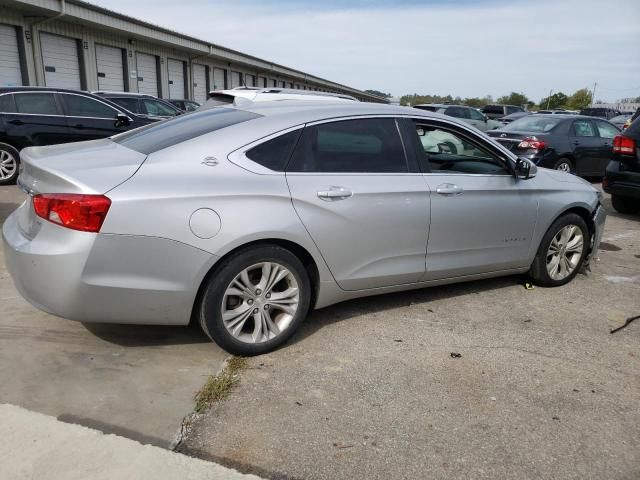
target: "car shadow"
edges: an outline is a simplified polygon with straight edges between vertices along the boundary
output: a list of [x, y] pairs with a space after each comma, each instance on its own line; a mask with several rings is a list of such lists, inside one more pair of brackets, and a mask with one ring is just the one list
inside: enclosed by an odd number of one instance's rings
[[196, 322], [192, 322], [186, 326], [131, 325], [127, 324], [87, 323], [82, 324], [89, 332], [107, 342], [125, 347], [156, 346], [184, 345], [193, 344], [207, 343], [211, 341]]
[[9, 215], [20, 206], [20, 203], [6, 202], [0, 202], [0, 225], [2, 225]]
[[511, 275], [511, 276], [431, 287], [407, 291], [383, 294], [374, 296], [351, 300], [311, 312], [299, 332], [294, 335], [288, 345], [293, 345], [314, 334], [321, 329], [332, 324], [340, 322], [356, 316], [382, 312], [412, 305], [427, 304], [434, 301], [444, 299], [452, 299], [463, 295], [476, 294], [480, 295], [484, 292], [502, 289], [516, 285], [523, 284], [526, 278], [522, 275]]

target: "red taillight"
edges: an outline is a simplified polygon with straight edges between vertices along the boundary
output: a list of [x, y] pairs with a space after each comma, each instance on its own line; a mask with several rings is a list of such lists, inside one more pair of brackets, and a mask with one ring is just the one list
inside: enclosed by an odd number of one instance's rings
[[34, 210], [38, 216], [53, 223], [72, 229], [88, 232], [99, 232], [111, 204], [111, 200], [105, 196], [101, 195], [73, 194], [41, 194], [34, 196], [33, 200]]
[[628, 155], [633, 155], [636, 149], [635, 140], [632, 138], [621, 135], [617, 135], [614, 139], [613, 144], [613, 152], [616, 153]]
[[542, 150], [546, 148], [546, 143], [543, 141], [538, 139], [534, 136], [535, 137], [527, 137], [520, 142], [516, 148], [521, 149], [527, 150], [529, 149]]

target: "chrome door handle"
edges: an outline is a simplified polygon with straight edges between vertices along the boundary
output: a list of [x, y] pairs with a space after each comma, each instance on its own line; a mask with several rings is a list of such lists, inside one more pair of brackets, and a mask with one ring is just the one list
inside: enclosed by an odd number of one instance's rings
[[436, 192], [441, 195], [448, 196], [452, 196], [459, 195], [463, 193], [463, 188], [457, 185], [449, 183], [445, 183], [436, 187]]
[[327, 201], [340, 200], [348, 198], [353, 196], [353, 192], [343, 187], [336, 186], [332, 186], [327, 190], [322, 190], [317, 192], [317, 196], [321, 199]]

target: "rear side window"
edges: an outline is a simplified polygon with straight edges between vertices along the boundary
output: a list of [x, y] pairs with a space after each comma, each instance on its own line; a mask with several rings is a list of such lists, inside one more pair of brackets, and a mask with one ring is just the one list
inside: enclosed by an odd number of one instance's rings
[[93, 99], [79, 95], [65, 94], [61, 94], [65, 105], [67, 116], [103, 118], [108, 119], [113, 119], [117, 113], [117, 111], [103, 103]]
[[406, 159], [395, 120], [390, 118], [377, 118], [340, 121], [306, 127], [296, 149], [292, 163], [288, 170], [294, 172], [347, 172], [362, 173], [407, 172], [408, 168]]
[[296, 130], [279, 136], [263, 143], [246, 152], [246, 156], [253, 161], [269, 169], [276, 171], [284, 171], [285, 167], [301, 133], [301, 130]]
[[602, 121], [596, 121], [596, 122], [600, 137], [610, 139], [614, 138], [616, 135], [620, 133], [618, 129], [614, 126], [606, 122]]
[[15, 113], [15, 107], [14, 96], [11, 94], [0, 95], [0, 112], [7, 113]]
[[53, 93], [23, 93], [14, 95], [16, 106], [16, 111], [19, 113], [53, 115], [59, 115], [59, 114]]
[[220, 107], [191, 113], [155, 123], [112, 137], [113, 141], [131, 149], [147, 155], [160, 150], [211, 132], [250, 120], [261, 117], [261, 115], [245, 111]]

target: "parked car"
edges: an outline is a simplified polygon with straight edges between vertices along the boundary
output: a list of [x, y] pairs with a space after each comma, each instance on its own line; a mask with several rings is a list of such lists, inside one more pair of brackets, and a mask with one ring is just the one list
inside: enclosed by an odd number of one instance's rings
[[[75, 145], [26, 148], [19, 185], [31, 195], [3, 224], [6, 264], [20, 293], [34, 305], [59, 316], [81, 321], [150, 324], [188, 324], [193, 317], [213, 340], [232, 354], [253, 355], [271, 351], [289, 339], [310, 311], [348, 299], [394, 291], [527, 272], [538, 285], [553, 287], [568, 283], [598, 248], [605, 219], [599, 191], [578, 177], [537, 167], [461, 121], [417, 109], [370, 103], [281, 101], [243, 104], [242, 108], [221, 107], [202, 110], [109, 138]], [[437, 130], [457, 138], [463, 148], [455, 154], [445, 145], [425, 151], [421, 137]]]
[[498, 119], [502, 126], [510, 123], [513, 122], [513, 121], [531, 114], [531, 112], [527, 112], [523, 111], [524, 112], [516, 112], [505, 116]]
[[611, 194], [612, 204], [615, 210], [621, 213], [640, 213], [640, 118], [638, 116], [628, 128], [614, 138], [613, 143], [613, 159], [607, 166], [605, 175], [602, 184], [604, 190]]
[[227, 105], [243, 101], [249, 101], [254, 102], [292, 100], [317, 101], [341, 101], [358, 102], [356, 98], [349, 95], [334, 93], [305, 90], [281, 88], [235, 87], [237, 88], [223, 90], [216, 90], [209, 92], [209, 98], [205, 104], [207, 108], [220, 105]]
[[533, 113], [537, 114], [569, 114], [574, 113], [568, 111], [564, 109], [550, 109], [548, 110], [540, 110], [536, 112]]
[[200, 107], [200, 103], [196, 102], [192, 100], [182, 99], [168, 99], [167, 101], [179, 109], [185, 112], [193, 111]]
[[95, 91], [94, 94], [107, 99], [117, 104], [131, 113], [149, 118], [155, 121], [170, 118], [183, 113], [183, 111], [167, 101], [145, 94], [125, 92], [101, 91]]
[[614, 138], [620, 131], [616, 126], [603, 119], [576, 115], [555, 115], [531, 115], [515, 121], [500, 129], [488, 132], [488, 134], [519, 156], [525, 157], [537, 165], [576, 174], [580, 176], [603, 176], [607, 164], [612, 158], [611, 146]]
[[14, 183], [18, 175], [21, 150], [26, 147], [48, 145], [102, 138], [150, 123], [151, 120], [128, 112], [106, 99], [81, 91], [40, 87], [1, 87], [0, 92], [0, 185]]
[[616, 116], [609, 119], [610, 122], [617, 126], [621, 130], [627, 127], [627, 122], [632, 118], [632, 114], [623, 114]]
[[608, 119], [610, 119], [621, 114], [620, 110], [610, 108], [596, 107], [591, 107], [580, 110], [580, 115], [588, 116], [597, 117]]
[[510, 105], [494, 104], [490, 104], [484, 106], [480, 111], [490, 119], [498, 119], [513, 113], [526, 111], [522, 107]]
[[425, 110], [442, 114], [457, 118], [476, 127], [480, 130], [485, 131], [501, 127], [502, 123], [488, 118], [478, 110], [474, 108], [462, 105], [436, 104], [421, 104], [412, 106], [415, 108]]

